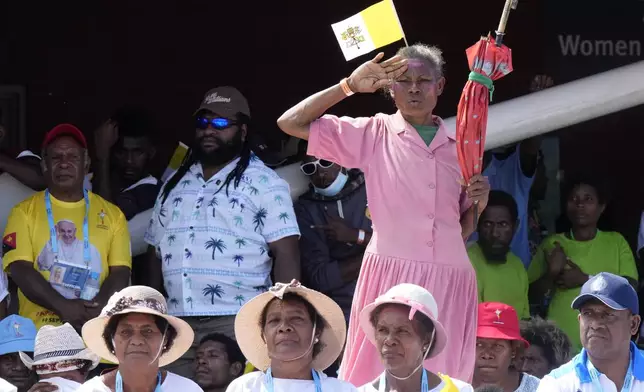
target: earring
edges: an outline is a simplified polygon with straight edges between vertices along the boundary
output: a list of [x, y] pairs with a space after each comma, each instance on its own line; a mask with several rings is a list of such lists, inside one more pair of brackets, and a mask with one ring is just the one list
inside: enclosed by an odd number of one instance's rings
[[316, 345], [319, 341], [319, 338], [316, 337], [314, 340], [314, 342]]

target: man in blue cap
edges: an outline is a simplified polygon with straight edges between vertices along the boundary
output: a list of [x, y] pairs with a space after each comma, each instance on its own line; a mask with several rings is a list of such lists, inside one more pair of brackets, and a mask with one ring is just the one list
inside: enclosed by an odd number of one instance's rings
[[569, 362], [544, 377], [539, 385], [538, 392], [617, 391], [644, 391], [644, 356], [630, 339], [638, 332], [641, 320], [637, 293], [625, 278], [609, 273], [601, 273], [590, 278], [582, 287], [580, 295], [573, 301], [572, 308], [579, 310], [580, 339], [583, 346], [582, 351]]
[[35, 380], [31, 373], [20, 359], [19, 352], [29, 353], [33, 355], [36, 333], [36, 328], [33, 322], [29, 319], [16, 315], [11, 315], [0, 321], [0, 377], [16, 387], [19, 392], [26, 392], [34, 384]]

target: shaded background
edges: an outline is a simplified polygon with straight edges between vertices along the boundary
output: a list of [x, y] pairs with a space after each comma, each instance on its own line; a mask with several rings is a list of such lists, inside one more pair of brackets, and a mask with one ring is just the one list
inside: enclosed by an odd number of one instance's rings
[[[75, 122], [91, 138], [93, 129], [121, 104], [142, 104], [157, 118], [160, 153], [155, 168], [161, 172], [178, 140], [190, 143], [193, 131], [191, 115], [207, 89], [219, 85], [235, 85], [250, 101], [255, 131], [262, 133], [276, 146], [282, 136], [275, 124], [276, 118], [291, 105], [310, 94], [339, 81], [370, 55], [346, 63], [329, 26], [373, 4], [375, 0], [274, 1], [270, 2], [172, 1], [167, 2], [107, 0], [51, 2], [23, 0], [0, 2], [0, 85], [20, 85], [26, 87], [27, 146], [37, 150], [43, 134], [58, 122]], [[506, 43], [513, 49], [514, 73], [496, 83], [496, 102], [526, 94], [531, 78], [537, 73], [549, 73], [558, 84], [640, 60], [641, 56], [563, 56], [559, 43], [559, 35], [578, 34], [584, 39], [619, 39], [644, 41], [644, 1], [521, 0], [510, 18]], [[621, 201], [610, 206], [606, 218], [634, 244], [644, 190], [638, 175], [644, 165], [643, 107], [639, 107], [559, 131], [561, 168], [567, 172], [585, 170], [600, 173], [611, 180], [613, 196]], [[396, 6], [409, 43], [420, 42], [439, 45], [444, 51], [448, 84], [435, 113], [445, 117], [453, 116], [468, 72], [464, 51], [483, 34], [495, 29], [505, 0], [436, 1], [396, 0]], [[353, 115], [369, 115], [379, 111], [393, 111], [392, 102], [378, 94], [352, 98], [333, 108], [332, 112]], [[398, 42], [383, 49], [390, 56], [403, 42]], [[23, 147], [14, 139], [14, 148]]]

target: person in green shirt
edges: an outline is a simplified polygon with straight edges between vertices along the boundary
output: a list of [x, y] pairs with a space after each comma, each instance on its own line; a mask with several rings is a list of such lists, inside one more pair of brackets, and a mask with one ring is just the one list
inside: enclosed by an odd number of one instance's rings
[[496, 189], [489, 192], [489, 201], [478, 222], [479, 240], [468, 248], [468, 255], [477, 275], [478, 296], [479, 302], [498, 302], [508, 304], [516, 310], [520, 318], [525, 319], [530, 317], [528, 297], [528, 277], [521, 259], [510, 251], [510, 246], [518, 224], [518, 210], [516, 202], [510, 194]]
[[590, 177], [581, 176], [568, 182], [563, 193], [566, 197], [566, 215], [571, 225], [570, 231], [553, 235], [544, 240], [533, 259], [528, 270], [531, 302], [542, 306], [542, 312], [549, 319], [554, 321], [569, 337], [573, 346], [573, 353], [579, 352], [581, 348], [578, 319], [578, 313], [569, 306], [575, 297], [579, 295], [581, 286], [593, 276], [601, 272], [608, 272], [625, 277], [637, 288], [638, 274], [633, 254], [628, 244], [620, 233], [597, 230], [597, 224], [607, 204], [607, 197], [605, 189], [600, 182]]

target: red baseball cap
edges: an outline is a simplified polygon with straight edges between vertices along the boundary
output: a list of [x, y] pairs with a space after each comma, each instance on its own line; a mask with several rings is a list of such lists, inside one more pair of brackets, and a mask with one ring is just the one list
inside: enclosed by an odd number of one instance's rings
[[62, 136], [69, 136], [74, 138], [83, 148], [87, 148], [87, 142], [85, 137], [81, 131], [75, 126], [71, 124], [64, 123], [56, 126], [52, 129], [46, 134], [42, 144], [42, 149], [46, 148], [50, 144], [56, 139]]
[[495, 302], [487, 302], [478, 304], [478, 313], [477, 338], [483, 338], [519, 341], [524, 342], [526, 349], [530, 344], [521, 336], [518, 316], [514, 308], [506, 304]]

